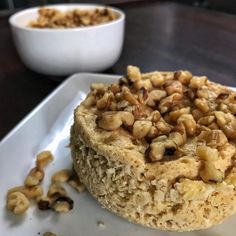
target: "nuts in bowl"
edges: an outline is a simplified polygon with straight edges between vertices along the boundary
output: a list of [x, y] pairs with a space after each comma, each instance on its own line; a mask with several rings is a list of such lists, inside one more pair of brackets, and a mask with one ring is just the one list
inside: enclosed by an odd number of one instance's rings
[[132, 222], [159, 229], [175, 231], [188, 231], [207, 228], [219, 223], [236, 212], [236, 187], [235, 183], [236, 175], [235, 161], [236, 157], [236, 114], [233, 108], [236, 103], [236, 93], [226, 87], [212, 82], [205, 76], [196, 76], [188, 71], [168, 72], [157, 71], [143, 74], [138, 67], [128, 66], [126, 74], [115, 84], [92, 84], [90, 92], [85, 100], [74, 111], [74, 123], [71, 129], [71, 150], [75, 169], [81, 181], [95, 198], [106, 208]]
[[14, 40], [17, 50], [24, 64], [34, 71], [45, 74], [52, 75], [69, 75], [78, 72], [95, 72], [102, 71], [112, 66], [118, 59], [121, 53], [123, 46], [124, 35], [125, 15], [122, 11], [112, 7], [108, 8], [93, 4], [64, 4], [60, 5], [54, 5], [44, 8], [33, 8], [21, 11], [10, 17], [9, 22], [11, 27]]
[[36, 28], [72, 28], [92, 26], [107, 23], [117, 19], [120, 16], [116, 12], [109, 8], [98, 8], [85, 10], [77, 9], [64, 12], [51, 8], [42, 8], [38, 10], [39, 17], [36, 20], [29, 22], [29, 27]]

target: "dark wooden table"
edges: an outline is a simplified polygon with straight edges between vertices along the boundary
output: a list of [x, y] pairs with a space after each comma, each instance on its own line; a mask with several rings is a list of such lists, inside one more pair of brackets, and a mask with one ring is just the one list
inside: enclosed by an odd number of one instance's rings
[[[126, 35], [125, 40], [124, 49], [120, 59], [108, 72], [118, 74], [124, 73], [128, 63], [142, 67], [142, 71], [161, 70], [170, 70], [187, 69], [197, 74], [206, 75], [212, 80], [231, 86], [236, 86], [236, 16], [180, 5], [164, 3], [162, 4], [153, 3], [128, 6], [124, 6], [123, 8], [127, 15]], [[25, 67], [21, 62], [14, 47], [8, 23], [8, 15], [4, 13], [0, 18], [0, 129], [0, 139], [8, 132], [29, 112], [38, 104], [54, 89], [60, 84], [54, 78], [34, 73]]]

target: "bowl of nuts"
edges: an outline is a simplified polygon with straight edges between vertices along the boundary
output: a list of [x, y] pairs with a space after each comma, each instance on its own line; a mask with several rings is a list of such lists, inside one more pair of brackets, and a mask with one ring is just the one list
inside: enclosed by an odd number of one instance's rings
[[125, 15], [122, 11], [112, 7], [108, 7], [92, 4], [63, 4], [61, 5], [53, 5], [42, 8], [38, 7], [25, 10], [19, 12], [10, 17], [9, 21], [11, 28], [15, 45], [20, 57], [25, 65], [32, 70], [43, 74], [60, 76], [65, 75], [69, 75], [78, 72], [95, 72], [102, 71], [112, 66], [118, 59], [122, 50], [124, 37]]

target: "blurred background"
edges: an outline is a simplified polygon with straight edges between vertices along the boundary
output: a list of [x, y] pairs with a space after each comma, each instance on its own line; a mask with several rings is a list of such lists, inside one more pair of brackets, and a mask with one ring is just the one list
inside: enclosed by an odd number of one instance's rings
[[174, 0], [170, 1], [162, 0], [86, 0], [69, 0], [65, 1], [61, 0], [0, 0], [0, 10], [23, 8], [35, 6], [48, 4], [63, 3], [96, 3], [112, 5], [131, 4], [139, 4], [147, 2], [175, 2], [190, 5], [197, 7], [205, 8], [214, 10], [221, 11], [233, 14], [236, 14], [236, 0]]

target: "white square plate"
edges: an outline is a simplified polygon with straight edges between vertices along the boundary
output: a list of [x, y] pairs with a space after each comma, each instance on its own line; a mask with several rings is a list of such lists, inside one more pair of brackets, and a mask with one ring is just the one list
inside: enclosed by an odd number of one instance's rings
[[[31, 207], [24, 216], [15, 216], [6, 210], [5, 203], [6, 192], [9, 188], [23, 184], [23, 181], [29, 170], [34, 164], [36, 154], [41, 151], [47, 149], [51, 150], [55, 156], [55, 160], [46, 169], [46, 177], [44, 183], [45, 188], [49, 185], [51, 174], [63, 168], [71, 168], [72, 162], [70, 155], [70, 151], [68, 147], [70, 127], [73, 121], [73, 110], [85, 97], [92, 82], [99, 82], [110, 83], [120, 77], [116, 76], [97, 74], [75, 74], [68, 79], [61, 85], [38, 106], [15, 128], [4, 138], [0, 144], [0, 235], [9, 236], [16, 236], [20, 235], [29, 236], [36, 236], [41, 235], [46, 231], [50, 231], [55, 233], [59, 236], [127, 236], [139, 236], [143, 235], [148, 236], [173, 236], [179, 233], [165, 232], [151, 229], [130, 223], [104, 209], [86, 192], [79, 194], [72, 189], [68, 188], [69, 194], [75, 202], [73, 210], [67, 214], [59, 214], [49, 211], [44, 212], [37, 209], [36, 206]], [[236, 229], [236, 215], [227, 220], [222, 224], [207, 230], [186, 233], [182, 233], [183, 236], [234, 236]], [[105, 227], [98, 227], [98, 221], [104, 222]]]

